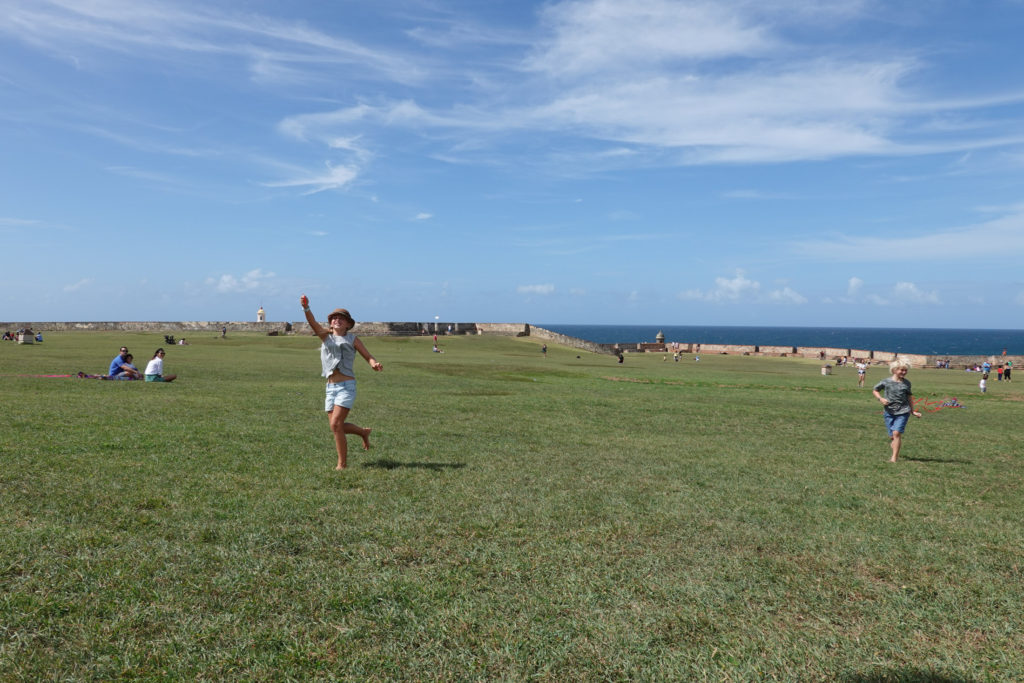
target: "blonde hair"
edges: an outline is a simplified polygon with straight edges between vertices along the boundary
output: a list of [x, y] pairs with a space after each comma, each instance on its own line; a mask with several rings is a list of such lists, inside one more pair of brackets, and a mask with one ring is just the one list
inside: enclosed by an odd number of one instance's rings
[[909, 361], [905, 359], [897, 359], [890, 362], [889, 367], [890, 372], [895, 373], [900, 368], [905, 368], [908, 370], [912, 367]]

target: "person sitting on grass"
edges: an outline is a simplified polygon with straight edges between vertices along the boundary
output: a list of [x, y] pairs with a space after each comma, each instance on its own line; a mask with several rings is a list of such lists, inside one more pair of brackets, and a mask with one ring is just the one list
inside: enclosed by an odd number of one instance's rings
[[176, 375], [163, 375], [163, 361], [165, 356], [165, 352], [163, 348], [158, 348], [147, 365], [145, 372], [145, 382], [171, 382], [176, 379]]
[[125, 363], [130, 370], [134, 371], [134, 374], [137, 375], [141, 374], [138, 369], [134, 364], [134, 356], [129, 353], [125, 358]]
[[141, 374], [132, 366], [126, 360], [129, 353], [127, 347], [122, 346], [118, 355], [112, 360], [109, 367], [108, 376], [112, 379], [124, 380], [137, 379], [141, 379]]
[[873, 394], [884, 406], [884, 421], [890, 437], [892, 454], [889, 461], [895, 463], [898, 458], [902, 443], [902, 437], [910, 415], [920, 418], [923, 414], [913, 409], [913, 400], [911, 383], [905, 378], [911, 364], [905, 360], [895, 360], [888, 365], [893, 375], [881, 381], [874, 387]]

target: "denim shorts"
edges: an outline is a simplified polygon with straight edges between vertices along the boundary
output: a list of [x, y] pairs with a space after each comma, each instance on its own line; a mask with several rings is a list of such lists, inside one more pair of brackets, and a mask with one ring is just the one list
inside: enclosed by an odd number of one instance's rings
[[162, 375], [152, 374], [148, 374], [144, 376], [146, 382], [163, 382], [165, 381]]
[[331, 412], [335, 406], [340, 406], [346, 408], [351, 409], [354, 403], [356, 396], [356, 380], [346, 380], [338, 383], [327, 383], [326, 390], [325, 411]]
[[891, 436], [895, 433], [904, 433], [910, 414], [906, 413], [899, 415], [891, 415], [887, 412], [884, 412], [884, 418], [886, 427], [890, 436]]

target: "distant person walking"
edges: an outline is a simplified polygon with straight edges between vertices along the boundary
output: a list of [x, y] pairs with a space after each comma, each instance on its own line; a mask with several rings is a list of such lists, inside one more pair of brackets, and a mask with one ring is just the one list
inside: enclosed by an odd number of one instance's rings
[[997, 365], [997, 381], [1002, 381], [1003, 379], [1004, 371], [1004, 367], [1003, 365], [999, 365], [998, 367]]
[[547, 350], [547, 346], [545, 342], [541, 348], [542, 354], [546, 359]]
[[858, 378], [858, 387], [863, 387], [865, 384], [866, 370], [867, 366], [863, 359], [857, 361], [855, 366], [857, 370]]
[[1012, 360], [1007, 360], [1004, 369], [1004, 381], [1011, 381], [1012, 369], [1013, 365]]
[[981, 393], [986, 393], [988, 374], [983, 374], [981, 379], [979, 382], [979, 388]]
[[346, 309], [337, 308], [328, 315], [328, 330], [321, 326], [309, 308], [309, 299], [303, 294], [300, 299], [307, 323], [322, 342], [321, 350], [322, 376], [327, 378], [325, 409], [334, 436], [337, 454], [337, 471], [347, 467], [347, 434], [356, 434], [362, 439], [364, 450], [369, 450], [371, 429], [362, 427], [346, 421], [356, 398], [356, 384], [353, 367], [356, 351], [363, 357], [374, 371], [382, 371], [382, 365], [368, 351], [361, 340], [350, 332], [356, 323]]
[[909, 361], [903, 360], [896, 360], [889, 364], [892, 375], [875, 385], [872, 395], [883, 404], [884, 421], [890, 438], [892, 455], [889, 461], [896, 463], [901, 449], [903, 435], [910, 415], [921, 418], [921, 413], [913, 409], [913, 396], [910, 382], [905, 379], [910, 367]]

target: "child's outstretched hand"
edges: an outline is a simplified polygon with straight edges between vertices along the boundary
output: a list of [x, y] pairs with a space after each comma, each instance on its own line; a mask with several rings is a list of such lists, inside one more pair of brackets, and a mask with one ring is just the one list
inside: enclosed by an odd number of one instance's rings
[[305, 294], [301, 295], [300, 302], [303, 308], [307, 308], [309, 304], [309, 300], [307, 296]]

